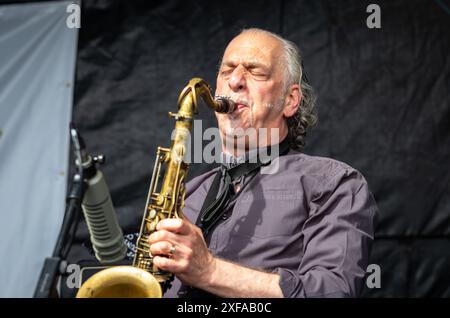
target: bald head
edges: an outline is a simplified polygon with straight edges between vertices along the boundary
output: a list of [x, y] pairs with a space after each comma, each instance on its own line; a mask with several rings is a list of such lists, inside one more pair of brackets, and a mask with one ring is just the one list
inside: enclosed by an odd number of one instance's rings
[[231, 65], [234, 63], [245, 62], [251, 70], [260, 66], [272, 73], [278, 73], [277, 75], [284, 75], [285, 65], [285, 61], [282, 43], [279, 39], [275, 37], [269, 32], [257, 29], [249, 29], [243, 31], [232, 40], [228, 45], [223, 55], [222, 65]]

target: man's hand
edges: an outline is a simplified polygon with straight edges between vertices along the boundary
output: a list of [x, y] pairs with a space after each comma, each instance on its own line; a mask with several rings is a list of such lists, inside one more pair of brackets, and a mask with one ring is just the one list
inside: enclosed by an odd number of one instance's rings
[[200, 229], [189, 221], [185, 219], [164, 219], [159, 222], [157, 226], [157, 231], [151, 234], [149, 238], [150, 248], [150, 253], [154, 256], [153, 260], [154, 264], [160, 269], [174, 273], [183, 283], [200, 288], [205, 288], [208, 284], [215, 267], [215, 259], [208, 249]]
[[174, 273], [183, 283], [202, 289], [222, 297], [284, 297], [278, 283], [280, 277], [276, 274], [268, 273], [248, 268], [214, 257], [208, 249], [200, 228], [185, 219], [164, 219], [158, 223], [157, 230], [149, 236], [150, 252], [154, 256], [153, 261], [158, 268]]

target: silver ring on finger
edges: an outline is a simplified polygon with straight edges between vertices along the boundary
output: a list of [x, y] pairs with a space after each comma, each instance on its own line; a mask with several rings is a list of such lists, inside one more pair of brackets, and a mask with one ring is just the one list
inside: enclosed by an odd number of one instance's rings
[[173, 257], [176, 253], [176, 246], [174, 245], [172, 245], [169, 251], [170, 256]]

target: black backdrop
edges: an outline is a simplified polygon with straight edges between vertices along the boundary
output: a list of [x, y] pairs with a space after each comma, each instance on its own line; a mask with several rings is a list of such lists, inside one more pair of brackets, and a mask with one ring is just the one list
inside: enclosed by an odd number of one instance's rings
[[[298, 44], [303, 53], [306, 72], [318, 95], [317, 108], [319, 123], [308, 137], [305, 153], [335, 158], [353, 166], [364, 174], [380, 207], [371, 262], [381, 267], [381, 289], [365, 289], [363, 297], [450, 297], [450, 291], [450, 146], [450, 65], [449, 52], [450, 10], [449, 1], [393, 1], [241, 1], [103, 1], [83, 1], [77, 65], [77, 76], [73, 117], [85, 138], [91, 152], [105, 154], [108, 162], [102, 169], [108, 181], [115, 206], [125, 233], [135, 233], [140, 222], [157, 146], [168, 146], [173, 123], [166, 114], [174, 110], [178, 95], [189, 79], [196, 76], [203, 77], [214, 86], [217, 64], [228, 41], [243, 27], [260, 27], [280, 34]], [[87, 231], [84, 223], [80, 223], [75, 243], [70, 254], [71, 263], [87, 259], [86, 245]], [[366, 25], [366, 6], [375, 2], [381, 7], [381, 29], [369, 29]], [[216, 125], [213, 114], [204, 110], [200, 116], [204, 128]], [[207, 165], [194, 164], [190, 171], [191, 178], [209, 169]]]

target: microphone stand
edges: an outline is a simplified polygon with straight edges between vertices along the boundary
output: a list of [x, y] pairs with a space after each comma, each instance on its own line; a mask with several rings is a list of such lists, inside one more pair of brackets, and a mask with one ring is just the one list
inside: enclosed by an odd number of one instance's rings
[[84, 144], [76, 129], [71, 124], [71, 137], [74, 144], [77, 168], [78, 172], [74, 174], [71, 185], [71, 190], [66, 199], [66, 206], [64, 219], [52, 256], [45, 259], [37, 285], [34, 294], [33, 298], [57, 298], [58, 296], [56, 285], [60, 275], [65, 273], [67, 264], [65, 259], [67, 254], [64, 250], [67, 244], [67, 238], [72, 227], [75, 236], [76, 226], [76, 222], [74, 225], [74, 219], [81, 214], [81, 205], [87, 185], [84, 178], [84, 170], [82, 166], [81, 149], [80, 144]]

